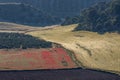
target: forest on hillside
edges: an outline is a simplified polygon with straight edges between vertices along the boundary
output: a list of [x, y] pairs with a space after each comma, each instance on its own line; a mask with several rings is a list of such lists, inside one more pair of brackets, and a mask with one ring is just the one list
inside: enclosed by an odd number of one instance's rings
[[85, 9], [81, 12], [79, 16], [77, 16], [70, 18], [66, 18], [66, 21], [61, 25], [77, 24], [75, 23], [79, 24], [75, 29], [75, 31], [83, 30], [96, 32], [100, 33], [111, 32], [120, 32], [120, 0], [114, 0], [108, 3], [104, 2], [101, 2], [95, 5], [90, 7], [90, 8]]

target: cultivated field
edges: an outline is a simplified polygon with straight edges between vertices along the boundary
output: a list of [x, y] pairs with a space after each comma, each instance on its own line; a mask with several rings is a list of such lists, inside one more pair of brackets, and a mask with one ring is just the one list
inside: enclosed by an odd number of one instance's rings
[[32, 35], [39, 38], [45, 39], [45, 40], [61, 44], [61, 45], [70, 50], [74, 52], [75, 53], [75, 57], [79, 60], [80, 67], [81, 66], [85, 68], [88, 68], [100, 70], [107, 71], [115, 73], [120, 74], [120, 35], [116, 33], [108, 33], [100, 35], [100, 34], [92, 32], [82, 31], [72, 32], [72, 30], [77, 26], [75, 25], [72, 25], [68, 26], [61, 26], [48, 29], [39, 30], [26, 33]]
[[26, 50], [18, 49], [8, 49], [10, 50], [5, 49], [1, 49], [0, 52], [0, 70], [29, 70], [44, 69], [57, 69], [70, 68], [74, 68], [78, 67], [76, 65], [71, 58], [67, 52], [62, 48], [48, 48], [44, 49], [24, 49]]

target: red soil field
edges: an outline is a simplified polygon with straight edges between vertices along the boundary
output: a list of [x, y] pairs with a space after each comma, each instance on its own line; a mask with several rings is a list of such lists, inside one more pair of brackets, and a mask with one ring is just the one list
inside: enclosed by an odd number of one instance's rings
[[57, 69], [70, 68], [74, 68], [78, 67], [76, 65], [71, 58], [67, 52], [62, 48], [51, 48], [47, 49], [28, 49], [24, 50], [16, 49], [7, 50], [3, 49], [5, 50], [0, 50], [0, 69], [2, 70], [6, 69], [4, 70], [26, 70], [41, 69]]

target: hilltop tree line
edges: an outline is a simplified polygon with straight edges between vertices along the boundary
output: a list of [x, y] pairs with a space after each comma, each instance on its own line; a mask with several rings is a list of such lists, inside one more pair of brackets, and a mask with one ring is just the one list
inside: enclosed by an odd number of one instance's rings
[[33, 37], [29, 35], [27, 35], [20, 33], [0, 33], [0, 49], [6, 49], [19, 48], [23, 49], [32, 48], [51, 48], [52, 47], [52, 43], [51, 42], [47, 42], [43, 40], [41, 40], [37, 38]]
[[104, 2], [101, 2], [89, 8], [85, 9], [81, 12], [79, 16], [77, 16], [70, 18], [71, 17], [66, 18], [66, 20], [62, 25], [76, 24], [76, 23], [80, 24], [75, 28], [75, 31], [82, 30], [91, 31], [100, 33], [111, 32], [120, 32], [120, 0], [114, 0], [108, 3]]

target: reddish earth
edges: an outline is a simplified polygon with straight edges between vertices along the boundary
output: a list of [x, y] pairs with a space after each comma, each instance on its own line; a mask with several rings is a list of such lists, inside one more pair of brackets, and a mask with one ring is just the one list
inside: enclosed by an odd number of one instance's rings
[[7, 50], [0, 50], [0, 69], [5, 69], [9, 70], [7, 69], [14, 70], [20, 70], [27, 69], [25, 70], [38, 69], [54, 69], [69, 68], [74, 68], [78, 67], [76, 65], [66, 51], [62, 48], [53, 48], [49, 49], [33, 49], [21, 50], [17, 49]]

